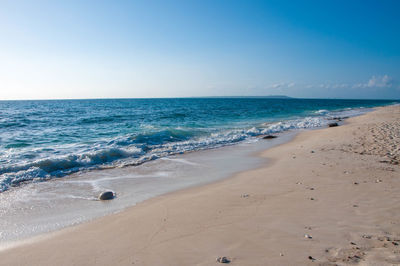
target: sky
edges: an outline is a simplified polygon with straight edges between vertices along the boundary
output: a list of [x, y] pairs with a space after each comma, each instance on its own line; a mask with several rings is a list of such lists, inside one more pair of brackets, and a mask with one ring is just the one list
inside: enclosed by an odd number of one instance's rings
[[343, 1], [339, 0], [331, 1], [274, 1], [196, 0], [96, 1], [82, 0], [78, 1], [0, 0], [0, 100], [17, 99], [56, 99], [229, 96], [254, 96], [283, 95], [306, 98], [347, 98], [400, 99], [400, 1]]

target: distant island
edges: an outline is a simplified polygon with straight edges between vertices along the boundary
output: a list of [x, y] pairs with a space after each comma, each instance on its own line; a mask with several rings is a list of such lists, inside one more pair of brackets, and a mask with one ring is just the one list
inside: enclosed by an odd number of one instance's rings
[[282, 99], [293, 99], [293, 97], [291, 97], [284, 95], [270, 95], [268, 96], [212, 96], [196, 97], [193, 98], [265, 98]]
[[294, 97], [290, 97], [285, 95], [271, 95], [269, 96], [258, 96], [261, 98], [270, 98], [285, 99], [292, 98]]

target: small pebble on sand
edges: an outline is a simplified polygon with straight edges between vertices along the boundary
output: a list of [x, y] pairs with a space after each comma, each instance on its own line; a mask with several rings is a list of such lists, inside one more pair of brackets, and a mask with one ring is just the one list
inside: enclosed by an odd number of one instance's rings
[[216, 260], [217, 262], [222, 263], [230, 263], [230, 260], [226, 257], [218, 257]]

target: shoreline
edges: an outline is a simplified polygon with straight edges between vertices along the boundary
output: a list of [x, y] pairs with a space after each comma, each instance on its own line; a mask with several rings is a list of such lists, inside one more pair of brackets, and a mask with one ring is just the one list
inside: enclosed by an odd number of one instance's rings
[[[0, 251], [0, 260], [9, 265], [19, 265], [27, 262], [31, 265], [86, 265], [125, 264], [146, 265], [208, 265], [213, 264], [217, 256], [227, 256], [233, 265], [283, 265], [317, 263], [329, 265], [357, 262], [378, 262], [382, 265], [400, 262], [396, 242], [400, 236], [399, 225], [393, 223], [400, 215], [393, 213], [390, 221], [377, 222], [382, 211], [375, 208], [384, 206], [385, 213], [397, 211], [400, 200], [395, 196], [400, 190], [398, 178], [397, 150], [390, 150], [394, 155], [384, 161], [380, 144], [390, 145], [398, 138], [392, 135], [393, 130], [399, 130], [398, 120], [400, 111], [399, 105], [381, 108], [361, 116], [350, 118], [343, 126], [301, 132], [290, 141], [262, 152], [261, 156], [269, 161], [260, 168], [249, 170], [215, 182], [168, 193], [142, 202], [121, 212], [52, 233], [40, 239]], [[374, 132], [381, 129], [384, 140], [369, 141], [372, 135], [362, 129], [372, 123], [378, 126], [371, 126]], [[381, 120], [386, 123], [384, 127], [379, 126]], [[377, 198], [367, 197], [373, 192]], [[364, 145], [357, 145], [359, 138]], [[393, 240], [378, 240], [385, 237]], [[391, 137], [391, 141], [386, 141], [386, 137]], [[387, 255], [384, 259], [379, 254]], [[309, 235], [310, 239], [303, 237]]]
[[[244, 142], [215, 149], [202, 150], [168, 157], [155, 160], [139, 166], [88, 172], [83, 174], [66, 177], [61, 180], [52, 180], [43, 183], [29, 184], [21, 189], [27, 191], [10, 191], [17, 194], [12, 198], [7, 198], [7, 192], [0, 194], [0, 200], [8, 201], [19, 200], [21, 194], [31, 198], [32, 190], [32, 201], [28, 203], [22, 200], [21, 204], [12, 206], [15, 211], [7, 214], [1, 213], [0, 225], [3, 229], [0, 236], [0, 250], [27, 241], [32, 242], [34, 238], [49, 234], [103, 217], [121, 212], [142, 202], [158, 196], [193, 187], [214, 183], [244, 171], [259, 167], [264, 164], [265, 159], [257, 155], [262, 151], [283, 143], [290, 141], [297, 132], [284, 132], [279, 134], [279, 138], [270, 140], [260, 140], [248, 142]], [[97, 189], [100, 193], [105, 190], [114, 190], [118, 196], [111, 201], [101, 202], [97, 200]], [[42, 208], [48, 199], [52, 202], [47, 210]], [[54, 226], [49, 227], [42, 217], [46, 217]], [[224, 169], [224, 165], [235, 163], [230, 169]], [[73, 188], [68, 184], [74, 184]]]

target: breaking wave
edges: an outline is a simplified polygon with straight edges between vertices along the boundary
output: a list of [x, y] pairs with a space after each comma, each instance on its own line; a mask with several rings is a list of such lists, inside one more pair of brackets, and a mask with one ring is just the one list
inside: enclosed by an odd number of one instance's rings
[[[321, 112], [321, 110], [317, 113], [323, 113], [325, 116], [309, 117], [269, 123], [262, 123], [252, 127], [235, 129], [213, 130], [209, 131], [196, 129], [166, 129], [153, 132], [142, 133], [135, 135], [129, 135], [113, 139], [103, 143], [97, 143], [95, 149], [85, 152], [79, 152], [79, 148], [76, 154], [57, 156], [56, 154], [48, 158], [43, 158], [33, 161], [28, 161], [17, 164], [11, 164], [0, 166], [0, 193], [13, 186], [17, 186], [25, 182], [37, 182], [60, 177], [83, 170], [98, 169], [141, 164], [145, 162], [170, 155], [183, 153], [191, 151], [222, 147], [267, 134], [274, 134], [290, 130], [315, 128], [323, 126], [328, 123], [331, 116], [326, 116], [331, 112]], [[352, 114], [358, 114], [358, 111]]]
[[[171, 155], [200, 150], [216, 148], [258, 138], [260, 136], [279, 133], [292, 130], [318, 128], [327, 125], [331, 119], [343, 118], [368, 112], [369, 108], [359, 108], [366, 102], [330, 100], [312, 100], [302, 99], [286, 101], [282, 100], [238, 99], [195, 99], [171, 100], [118, 100], [33, 102], [4, 102], [0, 104], [0, 193], [27, 182], [40, 182], [55, 178], [60, 178], [80, 171], [137, 165], [153, 160]], [[370, 106], [383, 103], [370, 102]], [[331, 111], [327, 109], [336, 109], [342, 111]]]

